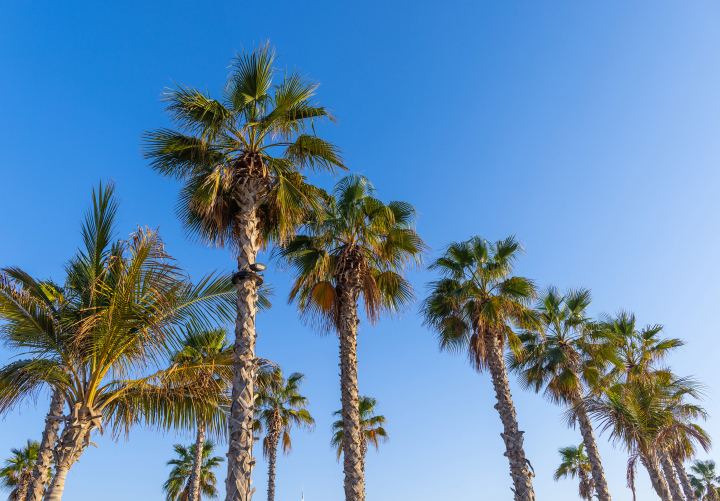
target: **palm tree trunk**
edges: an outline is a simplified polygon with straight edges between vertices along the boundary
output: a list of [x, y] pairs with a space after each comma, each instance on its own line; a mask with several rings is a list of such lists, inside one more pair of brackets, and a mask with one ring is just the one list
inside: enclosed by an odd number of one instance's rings
[[[234, 280], [237, 290], [237, 309], [233, 363], [233, 383], [229, 425], [228, 474], [226, 480], [226, 501], [251, 501], [253, 492], [251, 476], [255, 462], [252, 455], [253, 441], [253, 421], [257, 364], [255, 355], [256, 331], [255, 325], [257, 293], [257, 284], [253, 278], [238, 278]], [[250, 272], [250, 264], [255, 264], [260, 245], [260, 232], [257, 211], [261, 201], [262, 185], [261, 179], [247, 178], [235, 193], [241, 209], [236, 222], [238, 245], [237, 259], [239, 272]]]
[[364, 436], [362, 436], [363, 434], [361, 430], [361, 456], [362, 458], [361, 467], [363, 475], [363, 482], [365, 482], [365, 474], [366, 456], [368, 448], [367, 443]]
[[21, 475], [20, 480], [17, 486], [8, 499], [11, 500], [24, 501], [27, 495], [30, 484], [32, 477], [31, 472], [26, 471]]
[[94, 414], [80, 404], [76, 404], [67, 420], [61, 436], [53, 452], [55, 463], [55, 474], [44, 499], [46, 501], [61, 501], [65, 485], [65, 480], [68, 472], [74, 463], [78, 460], [85, 449], [90, 443], [90, 435], [93, 429], [100, 425], [98, 420], [102, 417], [100, 413]]
[[581, 498], [590, 501], [592, 500], [593, 490], [593, 484], [589, 477], [587, 473], [584, 469], [580, 468], [578, 474], [579, 472], [580, 482], [579, 493]]
[[[341, 386], [343, 433], [344, 483], [345, 497], [346, 501], [365, 501], [363, 466], [361, 447], [361, 436], [359, 406], [357, 362], [357, 326], [359, 322], [357, 314], [357, 304], [361, 283], [361, 275], [357, 268], [349, 267], [338, 280], [336, 293], [339, 295], [341, 379]], [[347, 264], [357, 264], [348, 259]]]
[[502, 348], [496, 335], [491, 335], [488, 348], [488, 365], [496, 394], [497, 403], [494, 407], [498, 410], [504, 429], [501, 435], [505, 443], [506, 449], [505, 456], [509, 458], [511, 476], [513, 481], [515, 497], [515, 501], [535, 501], [535, 496], [532, 481], [534, 475], [530, 472], [523, 447], [523, 436], [524, 432], [519, 430], [509, 385], [506, 368], [504, 361]]
[[45, 420], [45, 427], [39, 447], [37, 459], [28, 488], [27, 497], [18, 499], [30, 501], [41, 501], [45, 493], [47, 481], [52, 467], [53, 453], [58, 437], [58, 433], [63, 416], [63, 412], [65, 404], [65, 396], [55, 388], [52, 395], [50, 409]]
[[196, 446], [192, 471], [188, 484], [189, 488], [188, 495], [188, 501], [200, 501], [200, 479], [202, 464], [202, 460], [205, 437], [205, 422], [201, 419], [198, 424], [198, 428], [196, 442]]
[[278, 444], [280, 436], [279, 430], [271, 430], [268, 435], [269, 446], [268, 455], [268, 501], [274, 501], [275, 495], [276, 460]]
[[685, 501], [680, 485], [677, 480], [672, 464], [668, 458], [667, 452], [663, 452], [660, 458], [660, 462], [665, 478], [667, 484], [671, 494], [673, 501]]
[[642, 455], [640, 457], [642, 463], [646, 468], [649, 474], [652, 486], [662, 501], [672, 501], [670, 492], [664, 479], [660, 472], [657, 460], [650, 456]]
[[687, 501], [697, 501], [697, 498], [695, 496], [694, 490], [691, 485], [682, 461], [678, 458], [674, 456], [673, 462], [675, 469], [683, 489]]
[[582, 400], [582, 395], [578, 389], [575, 394], [573, 399], [580, 430], [590, 466], [593, 479], [594, 490], [599, 501], [611, 501], [611, 498], [605, 477], [604, 472], [596, 442], [592, 425]]

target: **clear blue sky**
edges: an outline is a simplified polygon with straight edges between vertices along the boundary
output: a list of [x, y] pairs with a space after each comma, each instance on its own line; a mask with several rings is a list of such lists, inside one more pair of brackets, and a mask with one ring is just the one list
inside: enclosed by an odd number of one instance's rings
[[[318, 100], [335, 111], [341, 124], [324, 126], [321, 133], [343, 147], [350, 168], [373, 179], [382, 198], [409, 201], [419, 209], [419, 231], [435, 251], [451, 241], [477, 234], [493, 240], [515, 233], [528, 250], [517, 271], [543, 285], [591, 287], [594, 293], [593, 313], [632, 309], [643, 323], [664, 323], [668, 334], [688, 341], [671, 361], [679, 374], [695, 374], [709, 385], [706, 408], [717, 418], [717, 328], [713, 323], [718, 302], [720, 240], [717, 229], [720, 144], [720, 5], [716, 2], [443, 1], [289, 2], [64, 2], [4, 0], [0, 17], [0, 160], [2, 195], [0, 266], [19, 265], [36, 276], [62, 279], [61, 266], [79, 244], [79, 224], [93, 184], [113, 178], [122, 199], [120, 233], [127, 236], [138, 224], [159, 227], [169, 250], [195, 276], [234, 265], [228, 253], [187, 243], [172, 212], [178, 186], [152, 173], [138, 151], [141, 131], [167, 125], [158, 97], [171, 80], [219, 92], [233, 51], [270, 39], [282, 54], [281, 65], [296, 66], [321, 83]], [[401, 320], [360, 327], [360, 392], [377, 398], [389, 422], [390, 442], [368, 456], [367, 491], [373, 501], [458, 499], [511, 500], [510, 483], [489, 376], [475, 374], [461, 357], [438, 353], [435, 341], [413, 312]], [[307, 501], [336, 501], [342, 498], [342, 472], [329, 447], [331, 413], [340, 406], [336, 339], [319, 337], [300, 325], [293, 308], [283, 303], [290, 278], [271, 269], [267, 278], [278, 290], [274, 309], [259, 319], [258, 353], [308, 377], [305, 387], [318, 426], [313, 434], [295, 433], [293, 454], [278, 461], [278, 500], [298, 499], [303, 483]], [[159, 501], [173, 442], [189, 439], [135, 430], [127, 442], [98, 438], [69, 475], [66, 497], [72, 501], [145, 499]], [[581, 442], [580, 434], [562, 426], [559, 407], [512, 387], [528, 457], [535, 468], [538, 500], [576, 500], [576, 483], [551, 480], [558, 447]], [[39, 438], [47, 405], [45, 398], [0, 421], [0, 457], [29, 437]], [[632, 499], [625, 485], [625, 456], [600, 437], [600, 447], [614, 500]], [[265, 499], [266, 467], [257, 449], [256, 500]], [[640, 471], [639, 500], [653, 496], [645, 472]], [[421, 293], [430, 275], [416, 272], [412, 278]], [[720, 439], [718, 420], [706, 424], [713, 437]], [[324, 176], [315, 181], [328, 188], [334, 180]], [[11, 356], [0, 348], [0, 363]]]

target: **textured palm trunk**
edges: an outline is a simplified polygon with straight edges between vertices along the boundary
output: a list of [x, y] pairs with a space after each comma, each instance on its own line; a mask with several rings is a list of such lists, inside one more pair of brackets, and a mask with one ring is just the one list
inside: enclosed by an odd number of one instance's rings
[[579, 471], [580, 483], [579, 492], [581, 498], [589, 501], [592, 500], [593, 490], [593, 482], [589, 477], [586, 471], [581, 468]]
[[27, 491], [26, 497], [18, 499], [20, 500], [35, 501], [41, 501], [45, 493], [47, 483], [52, 466], [53, 454], [53, 450], [58, 439], [58, 434], [63, 415], [65, 403], [64, 395], [59, 390], [54, 390], [52, 395], [50, 409], [45, 420], [45, 426], [39, 447], [37, 459]]
[[599, 501], [611, 501], [611, 498], [608, 487], [596, 442], [592, 425], [582, 400], [582, 395], [578, 389], [573, 396], [573, 403], [575, 408], [579, 426], [588, 459], [591, 466], [591, 472], [593, 480], [593, 487], [596, 495]]
[[357, 305], [361, 284], [360, 264], [348, 259], [345, 264], [349, 266], [338, 279], [337, 291], [339, 295], [340, 321], [339, 327], [341, 368], [341, 388], [343, 432], [344, 486], [346, 501], [364, 501], [365, 497], [359, 406], [357, 360], [357, 326], [359, 322], [357, 314]]
[[[257, 362], [255, 355], [256, 332], [255, 321], [257, 309], [257, 283], [251, 278], [234, 280], [237, 290], [237, 310], [233, 359], [233, 383], [229, 425], [228, 474], [226, 480], [226, 501], [251, 501], [253, 492], [251, 476], [255, 463], [252, 453], [253, 443], [253, 427]], [[250, 265], [255, 264], [260, 245], [260, 234], [257, 211], [261, 201], [262, 183], [260, 179], [248, 178], [235, 193], [241, 210], [236, 222], [238, 245], [238, 271], [250, 272]]]
[[488, 365], [496, 394], [497, 403], [495, 407], [500, 415], [504, 430], [501, 436], [505, 442], [506, 450], [504, 454], [509, 459], [511, 476], [513, 481], [515, 501], [535, 501], [535, 496], [532, 481], [533, 475], [530, 471], [523, 447], [523, 432], [519, 430], [509, 385], [506, 368], [504, 361], [502, 348], [498, 341], [497, 336], [492, 335], [489, 342], [488, 353], [489, 358]]
[[643, 455], [640, 458], [642, 463], [648, 471], [652, 485], [659, 497], [664, 501], [672, 501], [670, 492], [664, 479], [660, 472], [658, 461], [651, 456]]
[[685, 501], [681, 488], [674, 471], [673, 466], [668, 457], [667, 453], [663, 453], [659, 460], [673, 501]]
[[695, 494], [684, 467], [682, 460], [676, 457], [672, 459], [674, 465], [676, 473], [679, 479], [683, 489], [687, 501], [697, 501]]
[[188, 485], [188, 501], [200, 501], [200, 477], [202, 465], [202, 460], [205, 437], [205, 421], [199, 420], [196, 442], [196, 446], [192, 470]]
[[367, 443], [365, 439], [366, 438], [362, 436], [362, 430], [361, 433], [361, 456], [362, 458], [361, 467], [363, 475], [363, 481], [365, 481], [365, 473], [366, 457], [368, 448]]
[[60, 501], [63, 495], [67, 473], [75, 462], [79, 460], [80, 456], [90, 443], [90, 435], [93, 429], [100, 426], [101, 414], [92, 412], [86, 407], [76, 404], [67, 420], [61, 436], [53, 452], [55, 463], [55, 474], [45, 496], [45, 501]]
[[274, 501], [275, 496], [276, 461], [278, 445], [280, 436], [280, 429], [271, 429], [268, 434], [269, 447], [268, 454], [268, 501]]
[[10, 501], [24, 501], [27, 495], [30, 484], [32, 477], [31, 472], [24, 472], [21, 476], [19, 482], [17, 486], [11, 494], [9, 498]]

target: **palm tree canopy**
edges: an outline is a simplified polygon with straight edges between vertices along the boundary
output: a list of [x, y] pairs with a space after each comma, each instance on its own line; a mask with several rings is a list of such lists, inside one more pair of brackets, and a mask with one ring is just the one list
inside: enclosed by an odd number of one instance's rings
[[588, 472], [590, 472], [591, 468], [588, 458], [584, 451], [584, 444], [580, 444], [579, 446], [569, 446], [558, 449], [561, 459], [561, 464], [555, 472], [553, 477], [556, 482], [561, 478], [569, 476], [573, 478], [579, 475], [581, 470]]
[[605, 330], [597, 328], [587, 316], [587, 310], [592, 300], [589, 289], [572, 289], [563, 294], [553, 287], [549, 287], [540, 297], [536, 308], [540, 322], [540, 329], [524, 331], [519, 337], [523, 344], [523, 350], [513, 354], [510, 365], [511, 369], [518, 372], [520, 385], [538, 392], [545, 387], [545, 396], [551, 401], [568, 403], [582, 394], [584, 383], [595, 384], [608, 366], [616, 360], [616, 339]]
[[[173, 467], [167, 480], [163, 485], [163, 490], [166, 494], [166, 501], [187, 501], [186, 490], [193, 468], [196, 445], [192, 444], [188, 447], [176, 443], [173, 447], [177, 457], [165, 463]], [[212, 470], [216, 468], [225, 460], [221, 457], [213, 456], [216, 446], [212, 440], [207, 440], [203, 447], [201, 460], [200, 479], [200, 488], [201, 496], [213, 499], [218, 498], [217, 480]]]
[[[365, 443], [373, 445], [379, 451], [379, 442], [386, 442], [389, 438], [384, 426], [387, 422], [386, 418], [382, 415], [375, 415], [375, 409], [377, 405], [377, 400], [368, 396], [364, 396], [359, 399], [360, 427]], [[333, 435], [331, 441], [331, 445], [337, 452], [338, 459], [341, 457], [343, 449], [343, 422], [341, 418], [332, 424]], [[342, 411], [337, 411], [332, 414], [337, 417], [342, 415]]]
[[513, 267], [523, 249], [512, 235], [504, 240], [493, 243], [479, 237], [474, 237], [467, 241], [452, 243], [446, 250], [443, 256], [432, 263], [429, 268], [439, 273], [442, 278], [429, 284], [429, 295], [424, 301], [421, 308], [425, 323], [437, 333], [441, 349], [452, 352], [467, 351], [472, 364], [478, 369], [484, 369], [488, 359], [488, 340], [494, 335], [502, 346], [508, 341], [513, 349], [521, 348], [521, 341], [512, 329], [512, 325], [523, 328], [536, 328], [539, 322], [529, 306], [536, 295], [535, 285], [528, 278], [512, 276]]
[[[300, 387], [305, 380], [305, 376], [300, 373], [292, 373], [286, 380], [282, 375], [282, 371], [278, 368], [265, 386], [259, 387], [256, 396], [256, 406], [258, 410], [255, 429], [260, 432], [264, 430], [270, 431], [277, 427], [274, 431], [280, 434], [283, 452], [288, 455], [292, 449], [292, 444], [290, 436], [290, 432], [294, 426], [310, 429], [314, 427], [315, 421], [306, 409], [308, 402], [307, 398], [300, 394]], [[271, 445], [268, 432], [263, 442], [263, 452], [267, 456]]]
[[[8, 489], [14, 489], [20, 482], [22, 477], [30, 475], [34, 469], [38, 454], [39, 442], [28, 439], [26, 445], [20, 449], [16, 448], [11, 449], [11, 457], [6, 459], [4, 467], [0, 471], [0, 487]], [[49, 483], [52, 476], [52, 472], [50, 472], [48, 482]]]
[[[156, 231], [140, 229], [126, 241], [114, 240], [117, 205], [113, 187], [111, 183], [93, 192], [93, 203], [82, 227], [84, 246], [66, 267], [67, 277], [64, 287], [36, 280], [17, 268], [4, 269], [0, 279], [0, 315], [6, 322], [2, 328], [6, 345], [28, 357], [0, 368], [0, 413], [10, 410], [22, 400], [35, 396], [48, 385], [58, 388], [64, 395], [71, 409], [78, 406], [90, 415], [98, 428], [102, 428], [101, 420], [109, 421], [115, 433], [126, 432], [139, 422], [163, 428], [172, 426], [193, 428], [202, 399], [192, 397], [195, 388], [187, 385], [194, 375], [207, 368], [195, 363], [167, 365], [167, 361], [173, 345], [182, 337], [182, 330], [188, 326], [198, 330], [209, 329], [215, 321], [233, 318], [235, 289], [225, 275], [212, 274], [193, 285], [165, 251], [163, 243]], [[219, 410], [214, 416], [214, 422], [221, 430], [222, 417]]]
[[176, 210], [186, 230], [204, 242], [221, 246], [237, 244], [237, 215], [241, 208], [236, 190], [250, 182], [260, 188], [265, 201], [260, 210], [260, 224], [265, 241], [284, 237], [290, 234], [309, 208], [318, 205], [319, 191], [306, 183], [301, 173], [305, 168], [311, 171], [345, 169], [339, 148], [315, 135], [315, 124], [324, 119], [335, 120], [329, 110], [312, 102], [318, 86], [296, 71], [288, 73], [275, 68], [275, 50], [267, 43], [250, 53], [236, 54], [228, 80], [220, 99], [213, 99], [205, 92], [188, 86], [178, 86], [165, 92], [166, 110], [177, 130], [163, 128], [143, 135], [143, 149], [153, 168], [163, 175], [185, 181]]
[[290, 300], [296, 300], [302, 314], [322, 328], [330, 330], [339, 328], [339, 281], [348, 269], [357, 270], [361, 283], [360, 290], [369, 322], [376, 322], [382, 313], [397, 313], [410, 304], [413, 299], [412, 287], [402, 274], [407, 265], [420, 265], [427, 246], [414, 230], [415, 209], [408, 203], [393, 201], [386, 204], [376, 198], [376, 190], [367, 178], [357, 175], [351, 175], [342, 179], [336, 186], [332, 196], [327, 197], [324, 209], [312, 212], [298, 235], [285, 242], [276, 254], [286, 262], [297, 277], [290, 293]]

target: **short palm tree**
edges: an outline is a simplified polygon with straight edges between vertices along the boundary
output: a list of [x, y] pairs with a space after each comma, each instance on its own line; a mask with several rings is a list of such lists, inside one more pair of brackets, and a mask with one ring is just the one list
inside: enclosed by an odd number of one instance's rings
[[305, 378], [304, 374], [292, 373], [287, 379], [283, 378], [281, 370], [277, 369], [275, 377], [263, 388], [259, 388], [256, 398], [258, 431], [265, 431], [265, 437], [263, 443], [263, 451], [268, 460], [268, 501], [275, 501], [275, 475], [277, 452], [281, 438], [283, 453], [289, 454], [292, 449], [290, 432], [294, 426], [313, 429], [315, 421], [305, 408], [308, 403], [307, 398], [300, 394], [300, 387]]
[[[363, 479], [365, 475], [365, 468], [368, 445], [372, 445], [379, 451], [379, 442], [386, 442], [389, 438], [384, 426], [387, 422], [385, 416], [375, 414], [375, 409], [377, 405], [377, 400], [367, 396], [362, 396], [359, 401], [360, 426], [362, 435], [362, 442], [361, 444]], [[342, 456], [344, 436], [342, 419], [334, 422], [332, 426], [333, 434], [331, 441], [331, 446], [336, 449], [338, 460]], [[342, 415], [342, 411], [336, 411], [333, 415], [338, 416]]]
[[591, 303], [591, 292], [586, 289], [570, 290], [563, 295], [555, 287], [550, 287], [542, 294], [536, 307], [541, 323], [540, 330], [524, 332], [520, 337], [526, 349], [513, 356], [511, 367], [520, 372], [520, 381], [523, 386], [533, 388], [537, 393], [544, 388], [546, 396], [552, 401], [571, 406], [573, 418], [577, 419], [587, 454], [596, 495], [600, 501], [610, 501], [610, 495], [591, 423], [583, 404], [583, 397], [588, 382], [596, 382], [600, 375], [615, 358], [615, 344], [613, 336], [607, 336], [605, 331], [593, 328], [586, 311]]
[[530, 328], [539, 325], [528, 305], [536, 298], [535, 286], [527, 278], [512, 276], [513, 266], [522, 250], [518, 242], [512, 237], [493, 243], [479, 237], [474, 237], [467, 241], [450, 244], [442, 257], [431, 263], [430, 269], [440, 272], [442, 279], [429, 284], [430, 293], [421, 306], [426, 325], [437, 333], [441, 350], [466, 351], [472, 364], [478, 371], [489, 370], [495, 390], [498, 410], [504, 429], [503, 434], [516, 501], [533, 501], [535, 497], [530, 467], [523, 448], [523, 432], [519, 430], [509, 385], [503, 353], [507, 343], [514, 349], [521, 349], [521, 342], [511, 327]]
[[297, 302], [301, 314], [327, 329], [336, 332], [340, 339], [342, 413], [344, 425], [344, 484], [346, 501], [363, 501], [365, 497], [362, 467], [362, 444], [359, 412], [357, 356], [358, 308], [362, 297], [369, 323], [375, 323], [382, 313], [396, 313], [410, 304], [413, 298], [412, 287], [403, 275], [408, 266], [419, 264], [426, 246], [414, 230], [415, 209], [407, 203], [394, 201], [386, 204], [377, 199], [375, 189], [368, 179], [358, 175], [344, 177], [336, 186], [333, 195], [327, 199], [325, 208], [311, 213], [300, 234], [288, 240], [277, 252], [294, 271], [295, 279], [289, 298]]
[[584, 443], [577, 446], [571, 446], [560, 448], [558, 451], [561, 457], [562, 462], [554, 474], [554, 480], [557, 481], [561, 478], [565, 478], [569, 476], [572, 478], [579, 477], [579, 494], [580, 498], [588, 501], [592, 500], [594, 487], [592, 478], [590, 477], [591, 467], [589, 460], [584, 451]]
[[[209, 368], [198, 373], [194, 384], [204, 388], [210, 392], [217, 389], [217, 400], [216, 405], [227, 405], [230, 400], [226, 398], [224, 381], [230, 381], [232, 376], [232, 347], [227, 341], [226, 331], [220, 328], [210, 330], [196, 331], [190, 330], [182, 341], [180, 349], [172, 356], [171, 361], [177, 365], [201, 363]], [[206, 417], [200, 415], [197, 424], [197, 435], [194, 447], [194, 460], [191, 473], [188, 482], [187, 501], [200, 501], [200, 484], [206, 428]]]
[[143, 139], [145, 156], [151, 160], [153, 169], [165, 176], [185, 181], [178, 205], [178, 213], [187, 231], [206, 243], [231, 248], [237, 258], [239, 272], [233, 277], [237, 290], [237, 314], [235, 332], [235, 360], [229, 436], [228, 475], [226, 482], [228, 501], [250, 501], [252, 494], [251, 487], [254, 389], [256, 372], [255, 360], [257, 280], [256, 257], [263, 243], [284, 238], [292, 233], [309, 208], [317, 205], [319, 192], [306, 182], [301, 173], [304, 169], [333, 171], [344, 166], [337, 147], [315, 135], [315, 123], [325, 118], [334, 120], [328, 110], [312, 103], [317, 86], [297, 72], [281, 73], [275, 68], [275, 51], [267, 44], [249, 53], [238, 54], [221, 100], [213, 99], [202, 91], [189, 87], [178, 87], [165, 94], [166, 109], [178, 130], [162, 129], [146, 134]]
[[[177, 443], [174, 448], [177, 457], [167, 462], [167, 466], [173, 466], [167, 481], [163, 484], [163, 490], [166, 494], [166, 501], [190, 501], [189, 491], [193, 473], [196, 454], [196, 445], [184, 446]], [[201, 455], [201, 465], [198, 477], [199, 492], [198, 500], [202, 497], [213, 499], [218, 498], [217, 480], [213, 471], [225, 460], [218, 456], [213, 456], [216, 446], [212, 440], [206, 440]]]
[[[184, 273], [172, 263], [159, 236], [153, 231], [139, 230], [126, 242], [112, 242], [116, 204], [111, 186], [93, 195], [93, 206], [83, 228], [85, 248], [68, 264], [66, 286], [53, 289], [54, 300], [36, 300], [48, 287], [18, 269], [7, 269], [0, 285], [0, 312], [6, 323], [5, 344], [28, 357], [0, 368], [0, 412], [5, 412], [49, 386], [62, 392], [69, 407], [64, 427], [54, 451], [56, 473], [45, 497], [46, 501], [60, 501], [67, 473], [89, 444], [92, 431], [109, 426], [117, 436], [139, 423], [161, 428], [193, 426], [200, 412], [205, 413], [204, 392], [188, 382], [207, 368], [199, 363], [166, 366], [171, 344], [179, 339], [182, 326], [190, 325], [198, 329], [210, 327], [215, 321], [231, 318], [234, 290], [224, 277], [207, 276], [195, 286], [189, 283]], [[225, 422], [222, 410], [216, 409], [211, 422], [215, 427]]]
[[25, 501], [32, 478], [32, 473], [38, 457], [39, 442], [35, 441], [27, 440], [27, 444], [23, 448], [19, 449], [15, 448], [11, 449], [12, 456], [5, 461], [5, 465], [0, 471], [0, 486], [7, 489], [11, 490], [8, 501]]
[[701, 501], [718, 501], [720, 488], [720, 477], [717, 473], [715, 468], [716, 466], [715, 462], [711, 460], [703, 461], [695, 460], [690, 469], [691, 473], [689, 476], [691, 484], [694, 489], [694, 493], [697, 499]]

